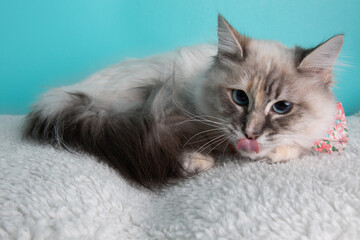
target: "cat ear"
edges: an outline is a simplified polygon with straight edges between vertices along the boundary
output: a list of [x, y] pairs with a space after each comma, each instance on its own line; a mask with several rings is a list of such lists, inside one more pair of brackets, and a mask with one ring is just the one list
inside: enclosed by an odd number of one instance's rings
[[303, 53], [305, 56], [298, 67], [299, 70], [310, 71], [316, 72], [331, 71], [339, 54], [344, 41], [344, 36], [341, 34], [333, 37], [321, 44], [314, 48], [315, 49], [306, 50]]
[[228, 57], [232, 58], [241, 59], [244, 57], [244, 50], [243, 45], [246, 43], [247, 39], [236, 31], [219, 13], [218, 18], [218, 55], [220, 58], [223, 57]]

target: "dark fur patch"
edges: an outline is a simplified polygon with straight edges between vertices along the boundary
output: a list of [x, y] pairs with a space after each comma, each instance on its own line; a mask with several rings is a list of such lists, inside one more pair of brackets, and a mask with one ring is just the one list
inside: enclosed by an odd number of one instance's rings
[[228, 119], [230, 123], [235, 130], [240, 130], [243, 125], [244, 125], [247, 108], [246, 106], [242, 106], [243, 109], [242, 113], [238, 108], [238, 106], [232, 101], [230, 99], [227, 92], [232, 90], [227, 89], [222, 86], [221, 86], [217, 88], [217, 89], [223, 110], [222, 114]]
[[295, 67], [298, 67], [302, 61], [303, 61], [305, 57], [309, 55], [312, 51], [316, 49], [316, 47], [311, 48], [309, 49], [305, 49], [298, 46], [296, 46], [295, 49], [295, 55], [294, 53], [295, 60], [294, 58]]
[[[49, 143], [54, 146], [89, 153], [96, 156], [116, 169], [125, 177], [135, 181], [148, 188], [153, 188], [160, 185], [170, 183], [172, 179], [184, 177], [183, 170], [178, 158], [184, 150], [183, 145], [188, 138], [198, 132], [199, 128], [190, 122], [178, 126], [175, 124], [187, 119], [184, 115], [176, 111], [167, 115], [163, 124], [159, 127], [148, 107], [150, 104], [146, 103], [142, 106], [117, 114], [106, 113], [105, 117], [100, 115], [99, 109], [89, 109], [90, 98], [82, 93], [72, 93], [73, 102], [70, 107], [64, 109], [55, 116], [43, 118], [39, 111], [33, 111], [28, 116], [24, 136], [28, 139], [33, 139], [43, 143]], [[147, 92], [148, 97], [147, 102], [153, 101], [154, 94]], [[196, 148], [196, 145], [190, 145], [186, 148]]]

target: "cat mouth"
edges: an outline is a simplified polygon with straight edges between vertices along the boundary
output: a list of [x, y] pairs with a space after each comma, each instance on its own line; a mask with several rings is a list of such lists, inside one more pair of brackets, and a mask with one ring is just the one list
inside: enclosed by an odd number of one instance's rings
[[244, 138], [238, 141], [236, 145], [236, 149], [239, 151], [244, 151], [249, 153], [254, 152], [257, 154], [260, 152], [260, 148], [259, 144], [256, 140], [252, 139]]

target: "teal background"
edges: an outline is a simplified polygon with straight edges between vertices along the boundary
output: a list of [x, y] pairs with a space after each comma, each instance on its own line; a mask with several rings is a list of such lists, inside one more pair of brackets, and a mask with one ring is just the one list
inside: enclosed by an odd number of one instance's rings
[[347, 115], [360, 111], [360, 23], [360, 1], [356, 0], [339, 1], [335, 0], [321, 1], [317, 0], [287, 1], [283, 0], [273, 1], [259, 0], [255, 1], [165, 0], [161, 1], [139, 0], [97, 0], [14, 0], [10, 1], [0, 0], [0, 114], [24, 114], [28, 112], [32, 103], [44, 92], [50, 88], [74, 83], [100, 69], [129, 57], [141, 57], [170, 50], [182, 46], [216, 41], [217, 15], [219, 11], [235, 28], [251, 37], [278, 40], [289, 46], [297, 44], [306, 47], [313, 46], [337, 33], [345, 33], [345, 42], [339, 59], [344, 64], [336, 68], [337, 84], [334, 90], [338, 99], [342, 101]]

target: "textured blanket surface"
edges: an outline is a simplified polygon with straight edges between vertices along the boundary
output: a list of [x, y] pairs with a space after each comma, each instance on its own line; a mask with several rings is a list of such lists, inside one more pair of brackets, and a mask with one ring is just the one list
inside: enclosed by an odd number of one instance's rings
[[152, 192], [136, 186], [125, 181], [114, 171], [90, 156], [58, 150], [51, 147], [22, 141], [20, 131], [23, 121], [22, 116], [0, 116], [0, 239], [246, 239], [360, 239], [360, 115], [348, 117], [349, 137], [350, 141], [345, 152], [341, 155], [318, 154], [280, 164], [269, 164], [262, 162], [226, 161], [207, 172], [164, 189], [160, 192]]

